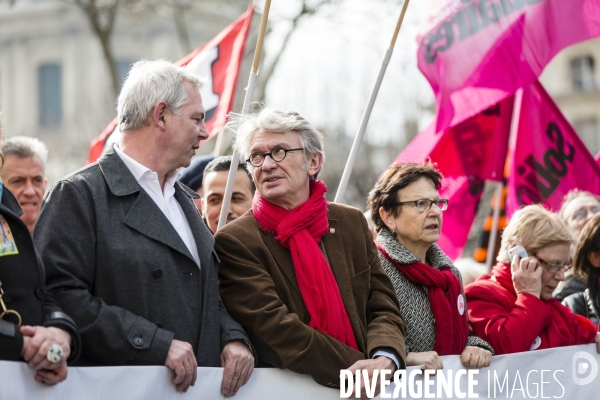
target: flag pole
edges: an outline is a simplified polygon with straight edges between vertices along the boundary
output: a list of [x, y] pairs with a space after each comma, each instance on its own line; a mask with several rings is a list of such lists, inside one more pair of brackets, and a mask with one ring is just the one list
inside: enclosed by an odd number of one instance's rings
[[[249, 109], [252, 101], [253, 95], [257, 80], [259, 63], [262, 50], [270, 6], [272, 0], [265, 0], [265, 3], [255, 50], [252, 68], [250, 73], [242, 110], [242, 115], [248, 114]], [[226, 224], [227, 217], [235, 180], [235, 176], [237, 172], [239, 163], [239, 154], [234, 146], [231, 164], [228, 175], [228, 178], [225, 191], [217, 229], [219, 229]]]
[[224, 140], [225, 133], [225, 129], [221, 128], [219, 132], [217, 133], [216, 137], [215, 146], [213, 150], [213, 155], [214, 157], [218, 157], [222, 155], [221, 152], [222, 144]]
[[345, 193], [351, 173], [356, 161], [360, 147], [363, 141], [367, 125], [384, 76], [388, 65], [405, 15], [409, 0], [404, 0], [401, 12], [397, 22], [391, 42], [383, 58], [380, 70], [366, 107], [348, 159], [338, 187], [334, 202], [338, 203], [343, 201]]
[[500, 215], [502, 198], [503, 184], [502, 182], [499, 182], [495, 191], [493, 199], [494, 199], [494, 205], [492, 225], [489, 239], [486, 257], [486, 269], [490, 271], [493, 264], [493, 260], [495, 253], [495, 247], [497, 238], [498, 230], [498, 224]]
[[[499, 183], [494, 195], [495, 200], [494, 205], [493, 217], [486, 257], [486, 269], [490, 274], [493, 264], [493, 258], [495, 254], [495, 247], [498, 234], [498, 225], [500, 213], [502, 197], [503, 183]], [[516, 140], [516, 136], [518, 129], [520, 115], [523, 89], [518, 89], [514, 96], [514, 103], [513, 107], [509, 138], [509, 147]], [[510, 159], [507, 155], [506, 162]]]

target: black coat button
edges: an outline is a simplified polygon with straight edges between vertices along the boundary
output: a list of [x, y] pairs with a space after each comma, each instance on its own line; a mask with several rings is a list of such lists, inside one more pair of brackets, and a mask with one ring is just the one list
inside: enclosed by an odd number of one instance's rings
[[10, 303], [12, 301], [13, 297], [11, 293], [9, 293], [5, 292], [2, 297], [2, 298], [5, 302], [6, 303]]
[[134, 345], [138, 346], [142, 346], [144, 342], [142, 338], [138, 337], [135, 337], [133, 341]]
[[156, 322], [154, 323], [158, 328], [162, 328], [163, 325], [159, 322]]
[[41, 299], [44, 297], [44, 289], [42, 287], [38, 287], [35, 292], [36, 296]]
[[153, 278], [158, 279], [160, 279], [162, 277], [163, 273], [161, 269], [157, 268], [158, 269], [153, 270], [152, 274]]

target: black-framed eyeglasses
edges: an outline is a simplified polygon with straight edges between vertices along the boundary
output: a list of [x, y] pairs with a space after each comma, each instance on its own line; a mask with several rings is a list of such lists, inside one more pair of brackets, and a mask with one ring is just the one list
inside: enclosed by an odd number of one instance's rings
[[293, 151], [304, 150], [304, 148], [285, 149], [280, 147], [275, 147], [271, 152], [267, 153], [253, 152], [250, 157], [245, 161], [255, 167], [261, 167], [263, 164], [266, 156], [270, 156], [275, 162], [279, 162], [283, 161], [286, 157], [287, 153]]
[[534, 255], [542, 267], [547, 271], [552, 274], [555, 274], [560, 271], [566, 272], [572, 268], [572, 262], [570, 261], [567, 263], [549, 263], [538, 257]]
[[415, 209], [420, 213], [430, 210], [432, 205], [434, 204], [438, 207], [440, 211], [445, 211], [448, 207], [448, 199], [438, 199], [434, 200], [430, 199], [417, 199], [419, 200], [392, 203], [392, 206], [414, 205]]

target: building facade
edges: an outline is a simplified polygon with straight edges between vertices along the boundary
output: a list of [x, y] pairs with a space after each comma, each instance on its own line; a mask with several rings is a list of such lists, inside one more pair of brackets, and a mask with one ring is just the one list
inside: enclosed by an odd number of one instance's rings
[[565, 116], [573, 126], [594, 156], [600, 152], [600, 64], [600, 38], [577, 44], [569, 47], [558, 54], [545, 69], [540, 79], [542, 84], [553, 98]]
[[[23, 135], [36, 137], [46, 142], [50, 150], [48, 173], [51, 182], [83, 166], [86, 159], [90, 141], [100, 133], [116, 114], [116, 99], [111, 84], [110, 75], [99, 40], [93, 32], [84, 11], [71, 4], [60, 0], [20, 0], [0, 2], [0, 109], [9, 136]], [[131, 64], [140, 58], [153, 59], [162, 58], [175, 61], [187, 54], [178, 40], [175, 22], [170, 8], [139, 8], [137, 9], [120, 9], [117, 14], [112, 39], [112, 46], [119, 74], [123, 81]], [[195, 48], [205, 43], [241, 15], [248, 5], [248, 1], [224, 1], [191, 2], [185, 21], [190, 44]], [[141, 0], [137, 5], [161, 3]]]

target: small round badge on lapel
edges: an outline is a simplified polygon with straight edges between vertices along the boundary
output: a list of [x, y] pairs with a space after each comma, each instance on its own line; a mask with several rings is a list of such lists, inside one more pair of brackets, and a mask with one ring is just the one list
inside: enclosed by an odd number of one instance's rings
[[331, 234], [334, 234], [335, 232], [335, 228], [330, 228], [329, 230]]
[[461, 294], [460, 294], [457, 299], [457, 305], [458, 311], [461, 316], [464, 314], [465, 306], [464, 296]]
[[534, 341], [530, 347], [530, 350], [535, 350], [539, 348], [541, 344], [542, 341], [540, 337], [541, 336], [537, 336]]

